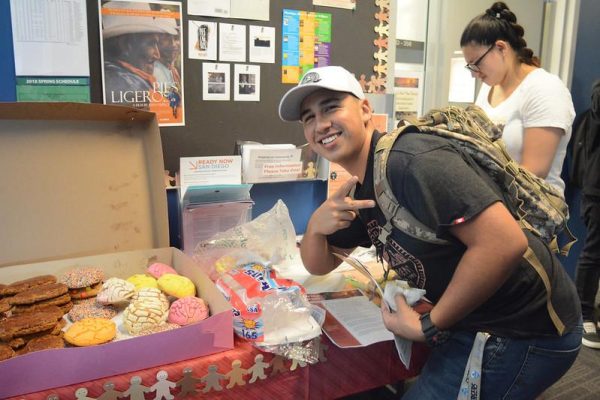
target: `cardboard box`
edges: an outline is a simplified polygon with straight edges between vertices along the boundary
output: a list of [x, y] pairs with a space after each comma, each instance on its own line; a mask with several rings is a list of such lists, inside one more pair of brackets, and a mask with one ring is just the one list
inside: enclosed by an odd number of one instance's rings
[[231, 307], [214, 285], [190, 258], [175, 248], [162, 248], [109, 254], [6, 267], [1, 268], [2, 281], [12, 282], [36, 275], [52, 273], [58, 275], [73, 267], [94, 265], [102, 267], [108, 276], [126, 278], [135, 273], [143, 273], [149, 262], [162, 262], [173, 266], [177, 271], [193, 280], [199, 294], [209, 305], [211, 316], [201, 322], [162, 333], [110, 342], [99, 346], [66, 348], [36, 352], [16, 357], [0, 362], [0, 398], [15, 396], [152, 367], [210, 354], [233, 348], [232, 317]]
[[40, 274], [55, 274], [83, 263], [102, 266], [110, 276], [126, 277], [135, 272], [140, 272], [153, 260], [169, 263], [195, 281], [201, 296], [206, 296], [213, 316], [197, 324], [171, 331], [92, 347], [41, 351], [0, 362], [0, 398], [52, 388], [205, 355], [234, 347], [231, 309], [209, 279], [179, 250], [168, 248], [168, 224], [162, 149], [159, 128], [154, 114], [127, 107], [72, 103], [0, 103], [0, 180], [3, 184], [0, 196], [0, 282], [6, 283]]

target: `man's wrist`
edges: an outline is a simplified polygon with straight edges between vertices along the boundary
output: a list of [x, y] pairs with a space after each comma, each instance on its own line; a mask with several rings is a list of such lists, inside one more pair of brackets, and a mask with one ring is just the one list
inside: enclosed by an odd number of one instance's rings
[[421, 325], [421, 329], [425, 337], [425, 341], [429, 347], [435, 347], [440, 345], [446, 342], [450, 338], [451, 332], [449, 331], [441, 331], [435, 326], [431, 320], [429, 311], [420, 316]]

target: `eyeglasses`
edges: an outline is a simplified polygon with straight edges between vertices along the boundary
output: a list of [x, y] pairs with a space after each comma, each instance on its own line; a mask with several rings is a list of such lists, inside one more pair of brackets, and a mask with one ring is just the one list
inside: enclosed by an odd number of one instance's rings
[[485, 57], [495, 46], [495, 44], [493, 44], [486, 52], [475, 61], [472, 63], [466, 63], [465, 68], [475, 73], [477, 73], [481, 72], [479, 65]]

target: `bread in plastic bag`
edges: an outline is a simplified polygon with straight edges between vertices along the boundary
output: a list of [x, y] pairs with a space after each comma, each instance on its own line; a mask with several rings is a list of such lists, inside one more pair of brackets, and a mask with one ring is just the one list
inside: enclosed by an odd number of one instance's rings
[[250, 341], [269, 346], [305, 341], [321, 335], [321, 325], [311, 316], [311, 306], [306, 297], [304, 288], [293, 280], [277, 278], [275, 271], [269, 266], [258, 263], [251, 263], [246, 265], [227, 271], [216, 281], [216, 285], [233, 307], [234, 318], [233, 325], [236, 334]]

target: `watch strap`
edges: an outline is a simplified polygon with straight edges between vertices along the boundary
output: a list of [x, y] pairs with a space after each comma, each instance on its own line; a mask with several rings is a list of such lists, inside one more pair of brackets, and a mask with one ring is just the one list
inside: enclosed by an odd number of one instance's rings
[[435, 347], [445, 343], [449, 338], [452, 332], [448, 331], [440, 331], [432, 322], [430, 317], [430, 313], [425, 313], [420, 316], [421, 326], [422, 331], [425, 337], [426, 342], [429, 347]]

